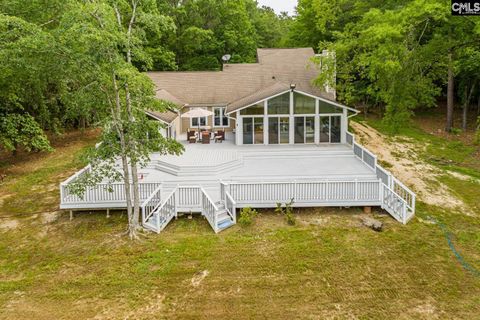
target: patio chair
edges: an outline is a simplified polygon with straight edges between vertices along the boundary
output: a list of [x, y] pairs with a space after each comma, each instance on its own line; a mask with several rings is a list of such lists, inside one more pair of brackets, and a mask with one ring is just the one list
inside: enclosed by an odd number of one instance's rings
[[201, 136], [202, 142], [202, 144], [209, 144], [210, 142], [210, 132], [206, 131], [203, 131]]
[[223, 130], [218, 130], [215, 134], [214, 139], [216, 144], [218, 142], [222, 143], [225, 139], [225, 131]]
[[195, 143], [197, 138], [197, 132], [193, 130], [189, 130], [188, 132], [187, 130], [187, 140], [191, 143]]

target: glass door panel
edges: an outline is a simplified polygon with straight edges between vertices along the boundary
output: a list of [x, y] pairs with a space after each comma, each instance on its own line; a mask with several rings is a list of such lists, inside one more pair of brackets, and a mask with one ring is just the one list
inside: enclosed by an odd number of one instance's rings
[[283, 117], [279, 118], [279, 120], [280, 125], [279, 126], [280, 131], [279, 133], [280, 139], [280, 143], [284, 144], [288, 144], [289, 142], [289, 118], [287, 117]]
[[305, 144], [305, 118], [303, 117], [295, 117], [295, 124], [294, 129], [295, 127], [294, 141], [296, 144], [299, 143], [303, 144], [304, 142]]
[[243, 121], [243, 144], [253, 144], [253, 118], [245, 118], [244, 116]]
[[305, 120], [305, 143], [314, 143], [315, 141], [315, 118], [313, 117], [306, 117]]
[[264, 133], [263, 118], [254, 118], [254, 143], [257, 144], [263, 144], [264, 142]]
[[329, 143], [330, 141], [330, 117], [326, 116], [327, 117], [320, 117], [320, 142], [323, 143]]
[[340, 143], [341, 141], [341, 116], [331, 116], [331, 128], [330, 133], [331, 137], [330, 142], [333, 143]]
[[269, 144], [278, 144], [279, 142], [279, 121], [278, 117], [270, 117], [269, 120]]

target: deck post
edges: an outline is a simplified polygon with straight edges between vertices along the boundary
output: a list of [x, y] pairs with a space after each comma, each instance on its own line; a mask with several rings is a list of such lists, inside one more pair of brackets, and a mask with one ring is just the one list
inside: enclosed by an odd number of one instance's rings
[[359, 200], [358, 199], [358, 181], [359, 180], [355, 179], [354, 189], [355, 201]]
[[69, 211], [70, 217], [70, 221], [74, 220], [73, 219], [73, 210], [71, 210]]
[[106, 217], [109, 218], [110, 218], [110, 210], [111, 209], [107, 208], [106, 213]]

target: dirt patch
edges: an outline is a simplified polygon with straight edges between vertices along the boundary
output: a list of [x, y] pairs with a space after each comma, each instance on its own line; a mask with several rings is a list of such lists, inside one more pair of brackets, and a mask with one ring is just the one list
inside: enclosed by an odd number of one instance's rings
[[56, 211], [52, 212], [46, 212], [41, 214], [41, 219], [43, 224], [50, 224], [56, 221], [57, 221], [61, 214], [59, 211]]
[[20, 225], [18, 220], [10, 219], [6, 220], [0, 220], [0, 230], [5, 231], [13, 230], [18, 228], [19, 226]]
[[433, 166], [426, 163], [419, 158], [417, 151], [420, 146], [416, 145], [413, 141], [402, 138], [401, 140], [393, 138], [387, 138], [371, 127], [364, 124], [352, 122], [351, 124], [357, 134], [357, 139], [368, 149], [378, 156], [378, 160], [386, 162], [392, 166], [388, 169], [400, 180], [415, 191], [419, 199], [428, 204], [461, 210], [467, 212], [471, 211], [463, 202], [461, 199], [457, 198], [447, 186], [439, 182], [438, 177], [445, 173]]
[[204, 270], [194, 275], [191, 280], [191, 285], [196, 288], [197, 287], [201, 284], [204, 279], [208, 276], [209, 272], [208, 270]]

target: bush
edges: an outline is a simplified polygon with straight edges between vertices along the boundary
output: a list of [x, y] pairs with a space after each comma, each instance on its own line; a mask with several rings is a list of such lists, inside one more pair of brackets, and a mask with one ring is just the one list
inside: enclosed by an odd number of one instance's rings
[[244, 227], [249, 226], [253, 223], [253, 219], [258, 215], [258, 212], [254, 209], [247, 207], [245, 208], [243, 208], [240, 212], [240, 218], [238, 219], [238, 223], [242, 226]]
[[293, 207], [294, 199], [291, 199], [290, 202], [286, 203], [283, 206], [281, 203], [277, 203], [277, 206], [275, 210], [276, 213], [284, 214], [288, 225], [295, 225], [296, 221], [295, 217], [293, 213]]

